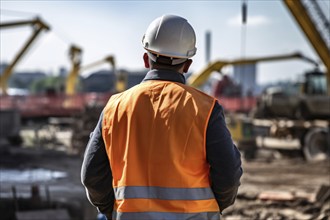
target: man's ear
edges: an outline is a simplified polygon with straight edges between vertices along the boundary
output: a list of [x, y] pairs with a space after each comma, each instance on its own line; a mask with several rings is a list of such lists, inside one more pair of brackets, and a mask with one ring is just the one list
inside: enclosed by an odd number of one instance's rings
[[145, 52], [143, 56], [144, 64], [145, 68], [150, 68], [149, 59], [147, 52], [146, 54]]
[[186, 73], [187, 73], [193, 61], [190, 59], [188, 59], [185, 63], [184, 65], [183, 72]]

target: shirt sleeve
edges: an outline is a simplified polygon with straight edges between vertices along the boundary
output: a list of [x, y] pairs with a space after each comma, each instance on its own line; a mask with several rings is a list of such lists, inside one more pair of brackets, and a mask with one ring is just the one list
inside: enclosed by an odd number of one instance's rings
[[241, 156], [239, 151], [232, 141], [231, 135], [226, 125], [222, 106], [216, 102], [215, 104], [209, 120], [206, 137], [206, 145], [207, 159], [210, 165], [210, 173], [211, 187], [221, 211], [221, 212], [226, 208], [232, 205], [235, 201], [240, 183], [240, 179], [243, 172], [241, 166]]
[[115, 199], [112, 184], [112, 173], [109, 162], [106, 152], [104, 142], [102, 136], [102, 124], [103, 112], [100, 117], [97, 125], [91, 135], [85, 151], [83, 162], [81, 170], [81, 180], [86, 190], [87, 197], [93, 206], [94, 205], [98, 210], [98, 211], [105, 215], [107, 219], [111, 219], [112, 212]]

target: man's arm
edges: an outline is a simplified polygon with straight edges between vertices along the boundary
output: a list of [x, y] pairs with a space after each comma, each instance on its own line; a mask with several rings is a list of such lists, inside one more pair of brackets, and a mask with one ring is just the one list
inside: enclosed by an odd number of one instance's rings
[[241, 176], [242, 176], [241, 159], [240, 153], [234, 144], [231, 138], [231, 135], [225, 123], [225, 119], [222, 107], [216, 102], [214, 107], [208, 124], [206, 145], [207, 159], [210, 165], [210, 172], [211, 186], [221, 211], [233, 204], [236, 198]]
[[110, 167], [109, 161], [107, 156], [102, 135], [102, 123], [103, 113], [102, 113], [99, 120], [97, 125], [94, 130], [91, 134], [90, 139], [87, 145], [82, 166], [81, 173], [81, 180], [86, 190], [87, 196], [89, 200], [95, 207], [109, 219], [111, 219], [111, 215], [113, 210], [114, 200], [114, 193], [112, 185], [112, 173]]

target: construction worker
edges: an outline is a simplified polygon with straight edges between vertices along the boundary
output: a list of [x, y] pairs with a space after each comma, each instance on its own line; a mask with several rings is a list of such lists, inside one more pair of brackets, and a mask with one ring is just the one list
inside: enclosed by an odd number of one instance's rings
[[226, 208], [234, 203], [242, 174], [240, 154], [232, 141], [231, 136], [226, 126], [222, 107], [218, 104], [214, 98], [192, 87], [185, 85], [185, 78], [183, 74], [187, 72], [192, 62], [190, 58], [196, 54], [196, 44], [195, 32], [186, 19], [173, 15], [164, 15], [154, 20], [149, 26], [142, 40], [143, 47], [146, 51], [143, 56], [144, 64], [146, 68], [150, 69], [141, 83], [121, 93], [112, 96], [103, 111], [96, 127], [92, 134], [85, 153], [82, 168], [81, 178], [87, 192], [88, 199], [102, 213], [109, 219], [123, 220], [130, 219], [156, 220], [161, 219], [174, 219], [183, 220], [187, 219], [206, 220], [220, 219], [220, 213]]

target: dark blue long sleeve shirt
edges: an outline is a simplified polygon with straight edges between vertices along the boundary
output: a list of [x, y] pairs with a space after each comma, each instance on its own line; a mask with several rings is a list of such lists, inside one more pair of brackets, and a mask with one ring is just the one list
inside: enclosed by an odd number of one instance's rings
[[[240, 153], [232, 141], [231, 135], [225, 123], [225, 118], [223, 110], [220, 104], [216, 102], [213, 108], [208, 124], [206, 138], [206, 148], [207, 160], [210, 165], [210, 175], [211, 187], [221, 211], [234, 203], [240, 183], [240, 179], [242, 174], [241, 161]], [[97, 207], [100, 212], [106, 215], [109, 220], [111, 216], [115, 199], [112, 184], [112, 173], [102, 136], [102, 123], [103, 113], [101, 115], [97, 125], [91, 135], [84, 156], [81, 173], [81, 180], [86, 189], [88, 198], [93, 205]], [[161, 70], [150, 70], [147, 74], [143, 81], [154, 80], [162, 80], [185, 83], [185, 79], [183, 75], [176, 72]]]

